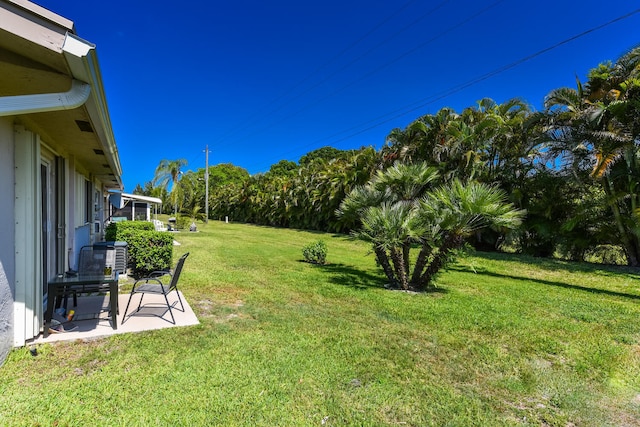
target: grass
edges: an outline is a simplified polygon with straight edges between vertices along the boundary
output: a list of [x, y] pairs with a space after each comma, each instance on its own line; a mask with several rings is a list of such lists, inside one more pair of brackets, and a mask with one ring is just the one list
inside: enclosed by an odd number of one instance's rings
[[[637, 270], [481, 253], [462, 259], [439, 277], [437, 293], [415, 294], [385, 290], [383, 277], [365, 245], [342, 236], [211, 221], [197, 233], [179, 233], [176, 254], [191, 252], [181, 279], [182, 289], [201, 322], [199, 326], [116, 336], [94, 341], [40, 346], [36, 358], [26, 349], [13, 350], [0, 371], [0, 426], [98, 425], [351, 426], [375, 425], [440, 426], [640, 426], [640, 290]], [[327, 266], [301, 263], [303, 246], [322, 238], [328, 246]]]

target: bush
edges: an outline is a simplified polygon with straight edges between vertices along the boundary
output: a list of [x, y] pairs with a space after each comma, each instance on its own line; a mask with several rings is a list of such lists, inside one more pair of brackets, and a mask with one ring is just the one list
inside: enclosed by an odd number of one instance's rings
[[139, 230], [154, 231], [155, 229], [153, 223], [145, 221], [123, 221], [119, 222], [115, 222], [111, 223], [106, 227], [105, 232], [105, 241], [127, 241], [121, 237], [124, 232], [125, 234], [130, 230]]
[[132, 269], [135, 276], [143, 276], [153, 271], [166, 270], [170, 268], [172, 263], [173, 235], [166, 232], [156, 232], [153, 223], [142, 221], [127, 221], [109, 224], [105, 231], [105, 240], [110, 241], [124, 241], [127, 243], [128, 259], [128, 266]]
[[190, 224], [194, 221], [188, 216], [183, 215], [179, 215], [177, 218], [176, 227], [180, 230], [184, 230], [189, 229]]
[[623, 248], [617, 245], [600, 245], [589, 249], [585, 252], [584, 259], [585, 261], [595, 263], [615, 265], [627, 265], [626, 256]]
[[306, 245], [303, 249], [303, 256], [305, 261], [316, 264], [325, 264], [327, 255], [327, 247], [324, 241], [320, 240], [319, 241]]
[[173, 237], [171, 234], [165, 232], [149, 231], [130, 230], [128, 236], [123, 236], [128, 244], [130, 265], [133, 270], [135, 276], [146, 275], [152, 271], [165, 270], [170, 269], [172, 263]]

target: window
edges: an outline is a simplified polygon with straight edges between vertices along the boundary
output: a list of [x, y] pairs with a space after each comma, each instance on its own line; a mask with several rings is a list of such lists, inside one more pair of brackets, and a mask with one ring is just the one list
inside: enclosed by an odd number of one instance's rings
[[84, 222], [87, 223], [92, 222], [93, 194], [91, 182], [85, 179], [85, 186], [84, 215]]
[[74, 218], [75, 227], [79, 227], [93, 223], [94, 219], [97, 198], [94, 198], [95, 187], [92, 181], [85, 176], [79, 173], [75, 173], [75, 187], [74, 191], [75, 195], [75, 200], [73, 201], [74, 211]]

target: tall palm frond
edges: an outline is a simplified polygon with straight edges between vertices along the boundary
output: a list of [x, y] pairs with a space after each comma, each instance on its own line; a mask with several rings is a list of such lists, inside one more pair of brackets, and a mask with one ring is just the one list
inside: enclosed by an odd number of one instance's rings
[[420, 196], [430, 184], [437, 180], [439, 176], [437, 169], [421, 162], [422, 163], [410, 164], [397, 163], [383, 171], [378, 171], [372, 183], [377, 190], [382, 191], [388, 191], [396, 196], [399, 200], [412, 200]]
[[522, 221], [526, 211], [515, 208], [512, 204], [507, 202], [505, 193], [499, 188], [476, 182], [464, 183], [457, 179], [451, 183], [428, 193], [420, 202], [421, 213], [427, 222], [437, 220], [440, 229], [461, 236], [468, 236], [480, 229], [491, 226], [511, 228], [517, 227]]

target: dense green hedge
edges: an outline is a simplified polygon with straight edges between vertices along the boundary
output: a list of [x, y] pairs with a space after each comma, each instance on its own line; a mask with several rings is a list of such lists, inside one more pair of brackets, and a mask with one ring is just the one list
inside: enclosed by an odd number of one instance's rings
[[139, 276], [145, 275], [153, 271], [169, 269], [172, 265], [173, 235], [167, 232], [161, 232], [155, 231], [153, 223], [141, 221], [124, 221], [110, 224], [106, 229], [105, 234], [105, 240], [110, 241], [125, 241], [128, 245], [128, 262], [129, 266], [133, 271], [134, 275]]
[[143, 275], [152, 271], [170, 269], [172, 261], [173, 237], [170, 233], [153, 231], [141, 231], [132, 229], [123, 233], [123, 240], [128, 243], [129, 257], [131, 267], [135, 275]]
[[153, 223], [145, 221], [122, 221], [120, 222], [115, 222], [111, 223], [106, 227], [105, 232], [105, 241], [127, 241], [122, 239], [121, 234], [126, 233], [130, 230], [149, 231], [154, 231], [155, 229]]

